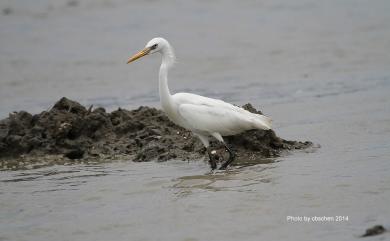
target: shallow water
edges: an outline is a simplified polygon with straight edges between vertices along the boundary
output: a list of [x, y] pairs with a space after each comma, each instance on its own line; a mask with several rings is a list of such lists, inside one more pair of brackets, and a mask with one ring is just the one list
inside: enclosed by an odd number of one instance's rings
[[[87, 105], [103, 106], [111, 110], [119, 106], [129, 108], [145, 105], [158, 106], [157, 75], [159, 58], [154, 56], [130, 65], [125, 64], [128, 56], [142, 48], [147, 40], [158, 35], [167, 37], [176, 49], [179, 63], [169, 76], [172, 91], [189, 91], [225, 100], [236, 104], [253, 103], [275, 120], [275, 130], [279, 136], [289, 139], [310, 140], [321, 145], [319, 149], [293, 153], [285, 157], [275, 159], [273, 163], [235, 167], [226, 172], [210, 173], [206, 162], [199, 161], [183, 162], [179, 160], [162, 163], [134, 163], [124, 160], [103, 164], [80, 164], [68, 166], [54, 166], [31, 170], [6, 171], [0, 172], [0, 240], [275, 240], [289, 239], [314, 240], [353, 240], [368, 227], [378, 224], [389, 226], [390, 180], [390, 53], [390, 5], [388, 1], [297, 1], [293, 3], [280, 1], [265, 2], [203, 1], [182, 2], [128, 1], [20, 1], [1, 1], [3, 13], [0, 17], [0, 104], [0, 118], [6, 117], [8, 112], [23, 109], [36, 113], [48, 108], [63, 95]], [[348, 222], [287, 222], [287, 216], [348, 216]], [[375, 240], [389, 239], [389, 234], [384, 234]]]

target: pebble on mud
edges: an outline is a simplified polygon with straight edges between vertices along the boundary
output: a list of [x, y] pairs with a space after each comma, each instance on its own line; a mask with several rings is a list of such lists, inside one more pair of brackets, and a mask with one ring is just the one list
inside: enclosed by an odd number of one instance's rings
[[[205, 157], [205, 149], [197, 138], [190, 132], [172, 123], [161, 110], [142, 106], [134, 110], [119, 109], [107, 114], [104, 108], [88, 109], [78, 103], [63, 97], [50, 110], [33, 115], [25, 111], [11, 113], [8, 118], [0, 120], [0, 165], [4, 168], [4, 163], [23, 157], [23, 162], [28, 163], [29, 159], [37, 158], [51, 155], [68, 159], [112, 159], [119, 156], [123, 159], [129, 159], [135, 161], [166, 161], [172, 159], [179, 159], [183, 160], [198, 159]], [[250, 159], [274, 157], [280, 156], [285, 150], [302, 149], [312, 146], [311, 142], [288, 141], [277, 137], [273, 130], [251, 130], [234, 136], [226, 137], [226, 141], [237, 154], [237, 163], [242, 159]], [[247, 104], [242, 107], [254, 113], [260, 113], [251, 104]], [[223, 150], [223, 146], [215, 142], [211, 144], [217, 149]]]

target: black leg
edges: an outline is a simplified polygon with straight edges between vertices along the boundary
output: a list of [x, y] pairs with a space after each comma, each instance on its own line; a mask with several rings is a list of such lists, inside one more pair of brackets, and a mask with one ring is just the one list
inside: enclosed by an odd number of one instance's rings
[[233, 151], [228, 147], [226, 143], [224, 143], [225, 147], [229, 153], [229, 159], [225, 162], [223, 163], [219, 169], [221, 170], [225, 170], [234, 160], [235, 159], [235, 155]]
[[215, 154], [214, 156], [211, 152], [211, 148], [209, 147], [207, 147], [207, 152], [209, 156], [209, 162], [212, 170], [216, 169], [217, 167], [217, 163], [215, 159]]

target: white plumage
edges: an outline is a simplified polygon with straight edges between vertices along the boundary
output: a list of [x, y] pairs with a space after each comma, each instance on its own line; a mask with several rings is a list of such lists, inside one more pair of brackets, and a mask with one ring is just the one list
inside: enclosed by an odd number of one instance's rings
[[[224, 143], [230, 154], [229, 160], [222, 164], [221, 169], [225, 169], [234, 159], [234, 154], [224, 142], [222, 136], [226, 136], [238, 134], [251, 129], [261, 129], [266, 130], [271, 129], [271, 119], [263, 115], [255, 114], [221, 100], [209, 98], [189, 93], [178, 93], [171, 96], [167, 82], [168, 70], [173, 66], [175, 59], [174, 51], [168, 41], [162, 38], [155, 38], [148, 42], [144, 49], [129, 59], [128, 63], [146, 55], [158, 52], [162, 54], [162, 61], [159, 73], [159, 89], [161, 104], [164, 111], [172, 122], [182, 127], [191, 131], [198, 136], [207, 149], [209, 146], [210, 136]], [[210, 163], [213, 169], [216, 168], [216, 164], [213, 160], [209, 149]]]

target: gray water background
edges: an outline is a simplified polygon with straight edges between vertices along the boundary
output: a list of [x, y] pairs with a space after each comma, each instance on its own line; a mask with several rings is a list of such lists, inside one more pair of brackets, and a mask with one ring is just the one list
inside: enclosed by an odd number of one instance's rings
[[[322, 146], [318, 149], [293, 153], [285, 157], [275, 158], [274, 163], [235, 167], [226, 172], [210, 174], [208, 164], [200, 160], [141, 163], [118, 160], [111, 163], [45, 167], [31, 170], [5, 171], [0, 172], [0, 240], [306, 240], [353, 240], [368, 227], [377, 224], [389, 225], [390, 221], [390, 1], [339, 0], [319, 1], [309, 0], [287, 1], [200, 1], [46, 0], [2, 0], [0, 8], [0, 118], [15, 110], [26, 110], [35, 114], [47, 109], [63, 95], [87, 105], [102, 106], [110, 110], [120, 107], [133, 109], [141, 105], [159, 106], [157, 75], [160, 57], [150, 56], [130, 65], [125, 64], [128, 57], [139, 50], [154, 36], [166, 37], [176, 49], [178, 63], [169, 75], [171, 91], [187, 91], [221, 99], [236, 104], [252, 103], [274, 119], [274, 130], [285, 139], [310, 140]], [[348, 221], [308, 223], [286, 221], [288, 216], [348, 216]], [[388, 233], [370, 240], [389, 240]]]

